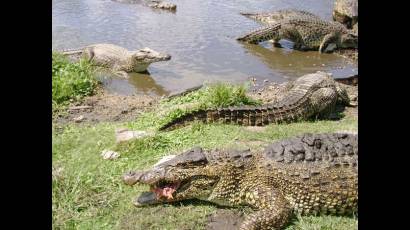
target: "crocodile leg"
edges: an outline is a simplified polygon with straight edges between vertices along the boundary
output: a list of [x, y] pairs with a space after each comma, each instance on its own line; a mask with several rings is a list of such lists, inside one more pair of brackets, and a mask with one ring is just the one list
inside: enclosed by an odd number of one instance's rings
[[89, 47], [88, 47], [84, 49], [83, 56], [86, 60], [92, 62], [95, 55], [94, 50], [93, 52], [93, 48]]
[[337, 36], [333, 33], [331, 33], [326, 35], [325, 35], [321, 43], [319, 48], [319, 52], [322, 53], [325, 51], [329, 44], [334, 43], [334, 41], [336, 37]]
[[259, 188], [255, 191], [247, 194], [246, 198], [247, 202], [252, 206], [256, 207], [257, 211], [251, 214], [245, 218], [244, 222], [240, 225], [240, 230], [247, 230], [278, 229], [282, 229], [283, 227], [288, 221], [292, 213], [291, 208], [289, 203], [280, 192], [275, 190], [264, 188]]

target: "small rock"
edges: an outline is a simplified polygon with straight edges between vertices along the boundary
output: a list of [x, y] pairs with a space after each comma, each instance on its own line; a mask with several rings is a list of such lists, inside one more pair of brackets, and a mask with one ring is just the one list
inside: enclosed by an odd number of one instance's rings
[[101, 153], [101, 157], [102, 156], [104, 160], [110, 160], [117, 159], [120, 155], [119, 153], [109, 150], [105, 150]]
[[322, 66], [325, 66], [325, 64], [322, 64]]
[[163, 9], [172, 10], [176, 10], [176, 5], [171, 3], [161, 1], [153, 0], [150, 2], [152, 3], [148, 5], [153, 8]]
[[264, 83], [269, 82], [269, 81], [270, 80], [266, 79], [263, 81]]
[[63, 169], [62, 167], [54, 168], [53, 166], [52, 171], [52, 178], [55, 179], [60, 179], [62, 177]]
[[84, 120], [84, 116], [82, 115], [79, 116], [72, 119], [76, 122], [80, 122]]
[[137, 131], [131, 131], [126, 128], [120, 128], [116, 130], [116, 141], [117, 143], [125, 141], [128, 141], [133, 139], [142, 138], [149, 135], [151, 134], [145, 131], [141, 131], [135, 130]]

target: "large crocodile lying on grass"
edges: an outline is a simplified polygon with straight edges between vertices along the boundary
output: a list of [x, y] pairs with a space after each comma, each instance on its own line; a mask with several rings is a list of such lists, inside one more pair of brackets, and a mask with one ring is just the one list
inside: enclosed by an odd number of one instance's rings
[[239, 151], [232, 150], [224, 151], [220, 150], [206, 151], [200, 148], [195, 148], [174, 157], [155, 166], [151, 170], [130, 172], [123, 176], [124, 182], [130, 185], [138, 183], [149, 185], [151, 191], [143, 193], [133, 203], [138, 206], [172, 202], [190, 199], [199, 199], [209, 201], [224, 206], [250, 206], [255, 211], [246, 218], [239, 228], [243, 230], [260, 229], [280, 229], [285, 226], [293, 212], [304, 214], [349, 214], [357, 211], [358, 189], [357, 165], [358, 161], [358, 147], [357, 134], [335, 133], [333, 134], [306, 134], [273, 143], [261, 152]]
[[133, 4], [136, 3], [141, 3], [152, 8], [169, 10], [171, 11], [175, 11], [177, 6], [174, 4], [168, 2], [157, 0], [111, 0], [117, 2]]
[[284, 9], [282, 10], [281, 10], [270, 12], [253, 13], [245, 12], [241, 12], [240, 14], [250, 18], [268, 25], [277, 23], [281, 21], [282, 20], [288, 19], [294, 17], [308, 16], [309, 17], [320, 19], [321, 18], [314, 14], [307, 11], [292, 9]]
[[272, 40], [277, 43], [282, 39], [287, 39], [295, 43], [294, 49], [305, 50], [319, 50], [319, 52], [327, 52], [332, 51], [337, 48], [357, 48], [358, 40], [356, 35], [353, 31], [349, 30], [343, 25], [337, 22], [323, 20], [317, 17], [307, 16], [299, 16], [297, 17], [292, 17], [278, 21], [277, 23], [271, 24], [265, 28], [259, 29], [237, 39], [237, 40], [256, 44], [263, 41]]
[[335, 0], [335, 2], [333, 12], [333, 19], [345, 25], [346, 25], [347, 28], [351, 29], [358, 21], [358, 1], [356, 0]]
[[319, 72], [305, 75], [294, 81], [287, 83], [286, 87], [277, 100], [270, 104], [262, 106], [252, 106], [233, 107], [203, 110], [203, 109], [186, 113], [180, 117], [173, 120], [161, 127], [160, 130], [170, 130], [184, 125], [189, 122], [196, 120], [209, 123], [218, 122], [248, 126], [261, 126], [275, 123], [290, 122], [315, 118], [324, 118], [334, 111], [337, 103], [344, 105], [349, 105], [350, 101], [349, 96], [343, 84], [336, 82], [329, 73]]
[[156, 62], [163, 61], [167, 61], [171, 59], [171, 56], [167, 54], [158, 52], [148, 48], [144, 48], [139, 50], [134, 51], [130, 51], [122, 47], [116, 45], [110, 44], [94, 44], [81, 48], [62, 52], [63, 54], [75, 58], [82, 57], [90, 61], [95, 65], [108, 68], [118, 73], [139, 72], [145, 72], [150, 64]]

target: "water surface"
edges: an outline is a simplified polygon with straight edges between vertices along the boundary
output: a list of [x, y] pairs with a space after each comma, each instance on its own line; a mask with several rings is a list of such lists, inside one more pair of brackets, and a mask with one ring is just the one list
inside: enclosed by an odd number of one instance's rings
[[285, 41], [281, 42], [283, 48], [274, 47], [268, 42], [258, 45], [241, 44], [234, 39], [262, 25], [239, 14], [242, 10], [256, 12], [292, 8], [307, 10], [318, 15], [324, 19], [331, 20], [333, 0], [198, 0], [168, 0], [177, 5], [177, 11], [173, 13], [168, 11], [152, 9], [141, 4], [127, 4], [115, 2], [108, 0], [52, 0], [52, 43], [53, 49], [69, 49], [96, 43], [111, 43], [133, 50], [145, 47], [171, 54], [171, 61], [154, 63], [149, 68], [149, 74], [130, 74], [129, 79], [109, 76], [102, 77], [103, 82], [108, 90], [122, 94], [149, 94], [164, 95], [202, 84], [207, 81], [219, 81], [242, 82], [254, 77], [259, 80], [269, 79], [271, 81], [282, 82], [294, 79], [304, 74], [321, 70], [331, 72], [335, 78], [349, 76], [357, 72], [357, 66], [347, 63], [345, 59], [333, 54], [322, 54], [312, 51], [306, 52], [291, 50], [292, 43]]

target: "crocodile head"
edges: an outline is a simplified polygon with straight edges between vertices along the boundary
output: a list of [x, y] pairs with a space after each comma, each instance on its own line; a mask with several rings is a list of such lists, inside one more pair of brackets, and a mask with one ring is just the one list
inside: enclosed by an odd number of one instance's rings
[[143, 48], [132, 53], [132, 57], [134, 62], [134, 71], [136, 72], [140, 72], [146, 70], [147, 67], [152, 63], [162, 61], [167, 61], [171, 59], [171, 57], [169, 54], [163, 53], [158, 52], [149, 48]]
[[218, 181], [218, 177], [209, 171], [208, 161], [201, 148], [195, 148], [190, 150], [158, 164], [153, 167], [152, 169], [144, 171], [138, 171], [126, 173], [123, 177], [123, 181], [128, 185], [141, 184], [150, 185], [150, 191], [142, 193], [133, 203], [137, 206], [150, 205], [155, 204], [172, 202], [194, 198], [206, 200], [212, 192], [213, 187]]

